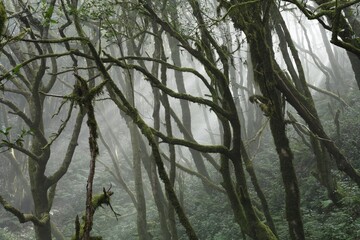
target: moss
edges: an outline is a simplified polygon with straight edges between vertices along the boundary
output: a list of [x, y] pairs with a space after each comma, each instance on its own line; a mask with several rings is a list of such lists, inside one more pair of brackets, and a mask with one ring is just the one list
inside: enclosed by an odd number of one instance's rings
[[113, 193], [111, 191], [109, 192], [104, 192], [104, 193], [93, 196], [92, 201], [92, 206], [94, 209], [95, 210], [100, 206], [103, 204], [104, 204], [108, 205], [110, 202], [110, 197]]
[[6, 10], [2, 0], [0, 0], [0, 35], [4, 32], [5, 28], [5, 26], [7, 19]]
[[259, 221], [257, 223], [258, 227], [257, 225], [256, 229], [261, 230], [257, 232], [257, 239], [262, 239], [277, 240], [277, 238], [273, 233], [269, 227], [263, 223]]
[[[96, 195], [92, 197], [92, 201], [91, 202], [94, 213], [95, 212], [97, 208], [103, 205], [103, 204], [110, 205], [110, 198], [113, 194], [113, 192], [109, 190], [106, 191], [103, 187], [103, 193], [99, 194]], [[76, 229], [76, 233], [72, 236], [71, 240], [76, 240], [81, 239], [84, 233], [84, 229], [85, 223], [84, 218], [85, 220], [85, 214], [84, 216], [83, 214], [81, 226], [77, 215], [75, 222]], [[96, 236], [94, 237], [90, 237], [91, 240], [101, 240], [102, 238], [103, 237]]]

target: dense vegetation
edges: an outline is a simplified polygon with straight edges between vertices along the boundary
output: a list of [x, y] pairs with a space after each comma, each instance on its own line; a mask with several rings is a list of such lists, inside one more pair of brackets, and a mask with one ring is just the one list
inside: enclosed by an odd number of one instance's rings
[[26, 1], [0, 1], [0, 160], [0, 239], [75, 239], [165, 239], [360, 239], [360, 103], [360, 19], [357, 12], [359, 1], [317, 0], [308, 1], [230, 0], [166, 0], [162, 1], [74, 0]]

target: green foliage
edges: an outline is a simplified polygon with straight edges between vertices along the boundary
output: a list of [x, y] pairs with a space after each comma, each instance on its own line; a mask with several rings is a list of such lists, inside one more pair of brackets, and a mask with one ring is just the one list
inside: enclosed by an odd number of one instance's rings
[[15, 144], [22, 147], [23, 145], [24, 139], [26, 136], [33, 135], [33, 134], [32, 130], [30, 130], [22, 129], [20, 133], [17, 137], [15, 141]]
[[22, 64], [19, 64], [13, 68], [12, 71], [14, 74], [18, 74], [22, 66]]
[[340, 118], [340, 127], [341, 139], [338, 139], [339, 144], [342, 149], [346, 154], [346, 155], [351, 162], [356, 168], [360, 168], [360, 162], [359, 158], [360, 154], [360, 137], [359, 139], [360, 131], [360, 106], [358, 103], [360, 101], [360, 97], [356, 97], [352, 100], [357, 103], [352, 106], [352, 107], [345, 110], [343, 114]]
[[49, 6], [47, 2], [48, 1], [42, 0], [40, 4], [40, 8], [43, 19], [44, 19], [42, 23], [44, 25], [57, 24], [58, 22], [59, 21], [53, 18], [54, 14], [54, 6]]
[[98, 1], [96, 0], [89, 0], [84, 2], [81, 7], [80, 12], [80, 13], [83, 19], [102, 20], [107, 19], [114, 14], [115, 14], [115, 7], [114, 9], [115, 2], [111, 0]]
[[[204, 192], [203, 187], [200, 181], [195, 181], [191, 177], [186, 179], [186, 183], [187, 188], [185, 192], [186, 199], [184, 199], [186, 211], [189, 217], [189, 219], [198, 235], [199, 239], [215, 240], [230, 239], [241, 239], [240, 227], [234, 222], [234, 219], [230, 205], [225, 195], [220, 193], [215, 193], [211, 196]], [[186, 238], [182, 228], [179, 227], [180, 233], [179, 235], [180, 239]]]
[[10, 131], [12, 127], [5, 127], [7, 128], [0, 129], [0, 134], [2, 134], [6, 136], [6, 137], [9, 136]]
[[[300, 181], [301, 185], [303, 217], [304, 227], [306, 235], [309, 239], [332, 239], [336, 240], [355, 239], [360, 239], [360, 192], [358, 187], [344, 175], [336, 170], [333, 173], [338, 181], [338, 188], [345, 197], [342, 200], [343, 208], [336, 208], [328, 198], [324, 187], [322, 187], [314, 177], [310, 175], [303, 175]], [[341, 139], [336, 138], [336, 132], [331, 113], [325, 116], [326, 125], [332, 133], [332, 136], [346, 154], [349, 161], [358, 169], [360, 166], [358, 159], [360, 155], [360, 142], [358, 137], [360, 133], [360, 106], [357, 104], [360, 99], [358, 94], [350, 97], [351, 108], [345, 109], [340, 117], [340, 123]], [[308, 158], [311, 159], [311, 153], [307, 154], [302, 153], [301, 157], [303, 162]], [[311, 164], [307, 169], [311, 171]]]
[[24, 142], [25, 137], [33, 134], [32, 130], [30, 130], [22, 129], [15, 139], [16, 140], [11, 140], [10, 135], [10, 131], [12, 128], [13, 127], [8, 127], [1, 130], [0, 131], [0, 137], [2, 134], [5, 138], [6, 139], [1, 139], [0, 148], [3, 147], [9, 147], [9, 145], [14, 144], [17, 146], [22, 147]]
[[113, 7], [117, 4], [112, 0], [107, 0], [101, 1], [91, 0], [87, 1], [81, 6], [80, 13], [81, 18], [87, 21], [90, 20], [94, 20], [99, 21], [100, 19], [99, 31], [101, 31], [103, 37], [108, 41], [111, 39], [113, 39], [119, 34], [116, 29], [118, 27], [114, 27], [114, 23], [119, 25], [119, 22], [126, 21], [118, 17], [114, 19], [112, 18], [115, 14], [116, 7]]
[[303, 216], [304, 220], [304, 226], [306, 234], [309, 239], [327, 239], [340, 240], [355, 239], [359, 239], [360, 235], [360, 218], [354, 218], [348, 208], [344, 211], [343, 209], [333, 209], [328, 212], [318, 212], [310, 211], [306, 212]]
[[[295, 158], [295, 164], [301, 195], [301, 207], [303, 215], [303, 220], [305, 232], [307, 239], [334, 239], [338, 240], [351, 239], [360, 239], [360, 234], [359, 228], [360, 220], [360, 192], [357, 186], [353, 183], [341, 173], [336, 170], [332, 171], [338, 181], [339, 190], [346, 196], [342, 200], [344, 208], [336, 208], [329, 199], [325, 188], [319, 184], [318, 180], [312, 174], [315, 170], [316, 166], [313, 154], [299, 139], [296, 133], [289, 127], [288, 134], [291, 140], [291, 145]], [[284, 195], [281, 178], [279, 174], [277, 160], [270, 135], [265, 135], [260, 149], [253, 161], [259, 181], [267, 198], [269, 205], [277, 230], [280, 239], [289, 239], [288, 229], [285, 215], [284, 204]], [[352, 164], [359, 168], [360, 147], [358, 137], [360, 133], [360, 107], [358, 103], [360, 99], [358, 96], [353, 96], [351, 101], [354, 103], [351, 108], [345, 110], [340, 118], [341, 124], [341, 133], [342, 139], [336, 139], [345, 153]], [[325, 112], [323, 115], [329, 129], [335, 134], [335, 128], [331, 114]], [[256, 198], [255, 194], [251, 194]]]

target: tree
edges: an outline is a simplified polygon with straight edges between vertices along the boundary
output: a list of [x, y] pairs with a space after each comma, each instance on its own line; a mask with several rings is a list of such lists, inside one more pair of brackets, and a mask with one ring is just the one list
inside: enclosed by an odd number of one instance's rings
[[[358, 29], [351, 26], [347, 18], [353, 18], [352, 10], [358, 3], [358, 1], [350, 1], [345, 3], [336, 1], [323, 1], [317, 0], [313, 1], [318, 7], [314, 10], [306, 4], [304, 4], [296, 0], [286, 0], [286, 1], [294, 4], [310, 19], [317, 19], [324, 28], [332, 32], [331, 41], [334, 45], [346, 49], [353, 68], [358, 86], [360, 89], [360, 77], [358, 69], [360, 53], [359, 48], [360, 47], [358, 39], [359, 35]], [[326, 19], [329, 23], [324, 20], [324, 16]], [[350, 21], [353, 23], [355, 21]]]
[[[288, 231], [291, 239], [305, 239], [306, 228], [300, 203], [302, 178], [295, 156], [298, 145], [292, 141], [292, 126], [317, 159], [317, 179], [326, 188], [329, 198], [340, 208], [348, 195], [340, 193], [331, 170], [333, 158], [338, 169], [360, 186], [360, 176], [327, 132], [306, 78], [306, 69], [288, 28], [288, 23], [280, 11], [289, 9], [277, 1], [202, 1], [196, 0], [180, 1], [72, 1], [68, 0], [45, 3], [15, 1], [7, 7], [11, 24], [16, 24], [13, 31], [7, 30], [1, 43], [4, 64], [1, 68], [1, 111], [10, 110], [0, 121], [3, 125], [1, 147], [14, 169], [18, 169], [19, 156], [27, 156], [29, 183], [34, 204], [34, 214], [25, 214], [3, 195], [0, 200], [5, 209], [17, 216], [20, 222], [33, 221], [37, 239], [51, 239], [50, 210], [55, 197], [56, 185], [68, 170], [75, 151], [84, 117], [89, 131], [90, 157], [82, 156], [90, 166], [87, 182], [84, 221], [71, 216], [75, 221], [74, 239], [91, 239], [95, 211], [102, 204], [109, 205], [113, 192], [104, 188], [100, 195], [93, 194], [99, 161], [105, 166], [115, 180], [126, 192], [136, 210], [136, 228], [138, 239], [151, 239], [153, 235], [153, 212], [157, 211], [158, 220], [161, 224], [156, 237], [178, 239], [182, 231], [191, 239], [199, 239], [201, 235], [188, 204], [197, 200], [189, 196], [183, 197], [183, 182], [189, 175], [197, 178], [212, 201], [223, 194], [227, 199], [235, 221], [244, 238], [261, 239], [276, 239], [284, 236], [284, 230], [278, 225], [279, 213], [273, 213], [267, 187], [264, 183], [262, 168], [257, 169], [253, 159], [260, 150], [261, 136], [269, 126], [273, 144], [268, 151], [275, 152], [281, 169], [275, 171], [273, 166], [267, 171], [278, 172], [282, 181]], [[52, 163], [57, 142], [68, 139], [63, 163], [55, 167]], [[324, 73], [331, 74], [312, 52], [312, 58]], [[198, 123], [205, 118], [207, 129], [219, 129], [208, 134]], [[16, 119], [24, 129], [10, 128], [11, 119]], [[339, 96], [320, 90], [344, 103]], [[204, 110], [200, 118], [195, 109]], [[337, 120], [337, 134], [340, 135], [340, 124]], [[111, 116], [103, 113], [111, 108]], [[346, 6], [335, 6], [336, 11]], [[275, 40], [280, 42], [279, 52]], [[54, 113], [57, 121], [50, 117]], [[300, 117], [294, 117], [295, 110]], [[280, 193], [282, 188], [273, 191]], [[104, 153], [104, 159], [98, 159]]]
[[[84, 115], [81, 111], [77, 112], [75, 121], [70, 121], [73, 111], [73, 103], [67, 104], [56, 101], [60, 107], [59, 111], [51, 113], [43, 110], [48, 108], [48, 99], [52, 97], [49, 92], [59, 87], [57, 78], [58, 64], [56, 58], [70, 55], [70, 52], [55, 53], [53, 46], [47, 43], [37, 43], [38, 35], [42, 40], [50, 37], [50, 21], [53, 16], [55, 1], [48, 3], [42, 6], [47, 11], [45, 16], [38, 16], [28, 12], [28, 18], [17, 18], [15, 24], [19, 27], [27, 29], [12, 37], [2, 49], [2, 57], [6, 62], [6, 68], [3, 68], [1, 78], [2, 94], [0, 101], [8, 110], [13, 113], [16, 119], [20, 119], [24, 126], [23, 130], [18, 129], [19, 138], [12, 139], [10, 136], [17, 133], [4, 132], [1, 145], [2, 150], [13, 149], [24, 154], [27, 158], [29, 182], [34, 206], [33, 213], [23, 213], [1, 196], [1, 202], [5, 209], [13, 214], [22, 222], [33, 222], [37, 239], [51, 239], [50, 211], [55, 194], [56, 185], [66, 172], [69, 166], [77, 144], [77, 140], [80, 132]], [[68, 124], [72, 124], [72, 133], [64, 154], [61, 165], [52, 173], [44, 173], [50, 161], [55, 160], [51, 153], [55, 142], [59, 139], [64, 129]], [[58, 114], [62, 110], [63, 123], [53, 127], [51, 123], [44, 121], [48, 117], [44, 114]], [[9, 9], [16, 11], [24, 10], [24, 6], [13, 2]], [[21, 41], [26, 34], [29, 41], [24, 45]], [[9, 28], [5, 34], [10, 34]], [[6, 127], [10, 130], [11, 125]]]

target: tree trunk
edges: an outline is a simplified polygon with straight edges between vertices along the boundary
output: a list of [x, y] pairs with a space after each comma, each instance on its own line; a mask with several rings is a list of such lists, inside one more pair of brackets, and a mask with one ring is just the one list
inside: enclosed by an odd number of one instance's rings
[[[180, 104], [182, 112], [182, 118], [183, 124], [190, 134], [191, 139], [184, 135], [185, 140], [191, 141], [192, 135], [192, 130], [191, 117], [189, 103], [184, 100], [180, 100]], [[210, 177], [207, 170], [201, 153], [193, 149], [189, 149], [195, 164], [196, 168], [200, 174], [204, 176], [209, 179]], [[173, 37], [169, 36], [169, 43], [171, 50], [171, 57], [175, 66], [181, 67], [180, 52], [179, 43]], [[183, 76], [182, 72], [175, 71], [175, 79], [177, 87], [179, 93], [186, 93]], [[212, 189], [208, 187], [206, 183], [203, 181], [204, 188], [207, 193], [211, 193]]]
[[[276, 83], [275, 72], [273, 65], [274, 58], [271, 47], [271, 37], [268, 23], [263, 21], [261, 14], [263, 5], [255, 3], [250, 6], [238, 8], [229, 12], [229, 15], [234, 23], [235, 28], [241, 29], [245, 33], [251, 52], [252, 63], [254, 67], [254, 73], [255, 81], [259, 84], [261, 92], [264, 96], [257, 100], [262, 107], [265, 115], [269, 117], [270, 121], [270, 126], [280, 162], [280, 166], [285, 189], [286, 205], [286, 213], [291, 239], [304, 239], [304, 233], [300, 210], [300, 199], [297, 179], [293, 165], [293, 156], [286, 133], [285, 128], [283, 101], [280, 94], [275, 87]], [[229, 9], [232, 5], [221, 1], [225, 8]]]
[[[291, 36], [279, 10], [276, 6], [273, 6], [272, 11], [275, 28], [279, 38], [281, 51], [288, 69], [298, 91], [304, 95], [309, 106], [311, 106], [311, 113], [318, 123], [322, 125], [319, 117], [311, 94], [306, 83], [305, 74], [297, 51], [291, 38]], [[340, 201], [342, 197], [338, 192], [335, 179], [332, 175], [330, 166], [331, 162], [330, 156], [324, 147], [323, 149], [320, 141], [314, 136], [310, 136], [311, 145], [317, 162], [317, 166], [320, 182], [327, 190], [329, 198], [337, 205], [340, 205]], [[335, 64], [335, 60], [331, 50], [330, 44], [326, 42], [328, 46], [326, 47], [329, 57], [331, 55], [333, 59], [330, 58], [331, 64]], [[287, 46], [289, 47], [297, 69], [297, 73], [296, 71], [289, 54]], [[338, 70], [333, 72], [335, 76], [341, 76]], [[333, 65], [333, 69], [338, 67]]]
[[[34, 162], [34, 161], [30, 159], [28, 160], [29, 166], [29, 173], [31, 190], [33, 198], [34, 204], [34, 214], [37, 218], [41, 219], [44, 214], [49, 214], [49, 209], [48, 198], [47, 193], [48, 189], [46, 185], [46, 178], [44, 174], [45, 170], [46, 163], [40, 165]], [[51, 233], [50, 216], [49, 219], [44, 225], [40, 225], [34, 224], [35, 236], [37, 240], [47, 240], [51, 239], [52, 234]], [[32, 143], [32, 153], [40, 153], [42, 146], [35, 137]]]

